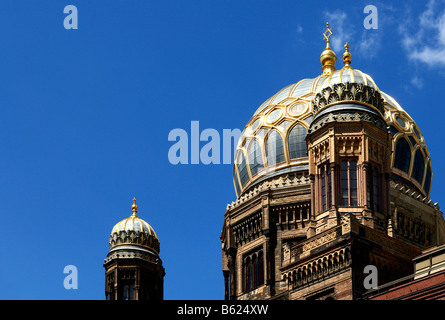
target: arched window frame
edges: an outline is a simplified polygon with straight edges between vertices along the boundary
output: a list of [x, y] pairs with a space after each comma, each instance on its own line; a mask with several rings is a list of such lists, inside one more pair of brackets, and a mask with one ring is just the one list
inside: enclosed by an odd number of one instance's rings
[[250, 256], [245, 259], [245, 291], [250, 291], [252, 285], [250, 280], [251, 278], [251, 261]]
[[258, 258], [256, 254], [254, 254], [252, 258], [252, 269], [253, 273], [252, 278], [253, 288], [257, 288], [258, 286]]
[[340, 161], [340, 185], [339, 200], [340, 206], [347, 206], [351, 207], [358, 206], [358, 167], [356, 158], [345, 158]]
[[[294, 126], [290, 128], [287, 134], [287, 138], [286, 138], [289, 156], [289, 159], [292, 160], [307, 157], [308, 155], [307, 147], [305, 137], [306, 139], [307, 133], [307, 128], [302, 123], [298, 122]], [[304, 130], [304, 132], [302, 133], [298, 132], [297, 137], [301, 136], [299, 137], [301, 138], [296, 140], [299, 140], [294, 144], [291, 140], [293, 132], [297, 131], [301, 131], [299, 130]], [[292, 147], [295, 145], [295, 149]]]
[[132, 284], [124, 284], [123, 287], [123, 300], [134, 300], [134, 285]]
[[[252, 176], [255, 176], [256, 174], [264, 169], [263, 149], [260, 141], [256, 139], [252, 139], [247, 149], [248, 161], [250, 172]], [[254, 149], [252, 153], [252, 148]]]
[[426, 194], [428, 197], [430, 192], [432, 181], [432, 172], [431, 165], [430, 161], [428, 161], [426, 169], [424, 181], [423, 188], [426, 193]]
[[[249, 170], [246, 159], [246, 154], [245, 156], [244, 150], [239, 150], [239, 152], [237, 156], [237, 167], [240, 183], [242, 188], [250, 179], [250, 175]], [[247, 180], [243, 181], [244, 177]]]
[[333, 203], [332, 195], [333, 181], [333, 176], [332, 171], [330, 167], [329, 162], [326, 162], [318, 166], [318, 175], [319, 197], [319, 212], [323, 212], [330, 209]]
[[[284, 140], [282, 135], [279, 131], [275, 129], [270, 129], [265, 138], [265, 153], [268, 167], [274, 166], [279, 164], [282, 163], [286, 162], [285, 151], [285, 147]], [[273, 154], [268, 153], [270, 152], [269, 146], [273, 143], [269, 142], [271, 138], [271, 136], [276, 134], [279, 139], [274, 141], [280, 141], [281, 145], [282, 153], [277, 152], [279, 148], [277, 147], [272, 148], [270, 149], [277, 153]], [[274, 156], [274, 158], [271, 157]], [[273, 161], [270, 160], [273, 159]]]
[[[411, 166], [412, 158], [412, 148], [410, 142], [403, 136], [401, 136], [395, 143], [395, 150], [393, 167], [407, 174], [409, 174]], [[408, 150], [405, 150], [406, 145], [408, 148]]]
[[259, 264], [258, 273], [258, 285], [260, 286], [264, 284], [264, 261], [263, 252], [261, 249], [258, 254], [258, 266]]
[[366, 170], [366, 179], [367, 205], [369, 210], [380, 212], [382, 208], [381, 209], [382, 185], [381, 170], [379, 165], [374, 163], [368, 163]]
[[418, 148], [414, 153], [414, 157], [412, 170], [411, 177], [413, 178], [421, 185], [423, 181], [425, 174], [426, 170], [426, 164], [425, 157], [421, 148]]
[[264, 258], [262, 249], [258, 250], [259, 251], [252, 252], [248, 255], [244, 257], [243, 262], [244, 260], [244, 288], [245, 292], [253, 290], [264, 284]]
[[238, 197], [240, 196], [241, 190], [239, 175], [237, 170], [237, 166], [234, 166], [234, 171], [233, 173], [234, 177], [233, 181], [237, 196]]

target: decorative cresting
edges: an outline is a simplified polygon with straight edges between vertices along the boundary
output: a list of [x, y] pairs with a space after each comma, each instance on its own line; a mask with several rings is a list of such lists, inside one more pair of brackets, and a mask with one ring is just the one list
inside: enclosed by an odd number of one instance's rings
[[322, 89], [320, 93], [317, 93], [313, 101], [313, 111], [315, 115], [328, 106], [342, 102], [360, 103], [374, 108], [379, 111], [382, 116], [385, 114], [384, 101], [379, 91], [362, 83], [353, 83], [348, 82], [335, 84], [333, 86]]
[[138, 207], [136, 204], [136, 198], [133, 198], [132, 215], [116, 224], [113, 228], [110, 237], [109, 243], [111, 251], [117, 247], [124, 245], [128, 245], [137, 246], [151, 250], [159, 254], [160, 250], [160, 245], [159, 240], [153, 228], [146, 222], [138, 217], [137, 213]]
[[[353, 83], [344, 83], [335, 84], [331, 87], [327, 87], [317, 94], [313, 101], [314, 120], [311, 125], [308, 131], [312, 132], [331, 122], [352, 122], [365, 121], [370, 122], [375, 126], [383, 130], [387, 130], [387, 125], [382, 116], [385, 114], [384, 101], [379, 91], [363, 84]], [[363, 108], [357, 108], [356, 103], [363, 105]], [[374, 110], [379, 112], [372, 112]]]

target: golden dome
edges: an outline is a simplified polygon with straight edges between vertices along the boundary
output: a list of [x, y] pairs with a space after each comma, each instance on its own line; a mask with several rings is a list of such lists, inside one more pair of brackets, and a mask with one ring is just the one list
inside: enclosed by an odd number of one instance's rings
[[[356, 84], [360, 87], [365, 86], [378, 93], [382, 100], [376, 108], [387, 126], [393, 137], [392, 148], [392, 161], [391, 178], [396, 179], [416, 189], [429, 198], [432, 176], [430, 156], [423, 137], [415, 122], [401, 106], [389, 95], [381, 91], [371, 77], [359, 70], [350, 67], [351, 57], [349, 50], [349, 45], [345, 45], [345, 53], [343, 57], [345, 65], [342, 69], [310, 79], [304, 79], [285, 87], [263, 103], [256, 111], [245, 127], [238, 142], [234, 160], [233, 175], [234, 187], [238, 197], [260, 182], [278, 175], [293, 172], [299, 172], [303, 173], [308, 171], [307, 147], [305, 138], [315, 116], [313, 101], [318, 93], [324, 89], [336, 85]], [[356, 101], [351, 103], [361, 103]]]
[[136, 199], [134, 197], [132, 207], [132, 215], [129, 217], [118, 222], [113, 228], [111, 232], [109, 244], [110, 244], [110, 251], [117, 248], [117, 247], [126, 246], [126, 248], [134, 246], [149, 249], [159, 253], [160, 249], [159, 240], [153, 228], [145, 221], [138, 217], [137, 213], [138, 207], [136, 204]]

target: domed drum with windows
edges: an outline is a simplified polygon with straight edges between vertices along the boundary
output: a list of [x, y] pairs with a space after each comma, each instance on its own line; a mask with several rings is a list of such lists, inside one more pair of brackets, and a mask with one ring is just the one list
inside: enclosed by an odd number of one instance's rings
[[378, 91], [383, 99], [383, 117], [393, 137], [392, 146], [392, 178], [400, 181], [419, 192], [424, 196], [429, 197], [432, 177], [431, 159], [424, 139], [417, 125], [405, 110], [389, 95], [381, 91], [370, 76], [349, 66], [350, 60], [342, 69], [310, 79], [303, 79], [282, 89], [263, 103], [256, 111], [243, 130], [237, 145], [233, 170], [233, 180], [236, 193], [238, 197], [260, 181], [285, 173], [303, 171], [308, 170], [308, 157], [306, 139], [307, 132], [313, 121], [314, 112], [313, 101], [317, 93], [336, 84], [344, 84], [349, 83], [362, 84]]

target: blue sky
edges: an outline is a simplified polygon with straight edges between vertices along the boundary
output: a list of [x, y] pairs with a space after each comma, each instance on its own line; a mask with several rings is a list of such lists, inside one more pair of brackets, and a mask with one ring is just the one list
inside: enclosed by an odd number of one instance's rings
[[[140, 216], [154, 227], [161, 241], [161, 256], [166, 270], [164, 299], [224, 299], [220, 236], [226, 204], [235, 200], [231, 164], [171, 165], [168, 160], [168, 150], [174, 144], [166, 139], [172, 129], [181, 128], [190, 133], [191, 121], [199, 121], [200, 129], [242, 129], [261, 103], [286, 85], [321, 74], [319, 57], [324, 47], [322, 35], [327, 20], [333, 28], [332, 45], [340, 58], [346, 40], [350, 45], [353, 67], [371, 75], [381, 89], [395, 98], [417, 123], [427, 143], [433, 165], [432, 201], [444, 202], [445, 176], [442, 130], [445, 111], [441, 102], [445, 77], [445, 4], [441, 1], [372, 1], [194, 1], [139, 1], [3, 0], [0, 13], [0, 205], [2, 224], [0, 247], [0, 299], [104, 299], [104, 276], [103, 261], [108, 252], [108, 236], [114, 224], [130, 215], [132, 200], [136, 196]], [[65, 5], [76, 5], [80, 27], [76, 30], [66, 30], [63, 26]], [[378, 10], [378, 30], [365, 30], [363, 7], [372, 3]], [[75, 265], [78, 269], [78, 290], [66, 290], [63, 285], [65, 265]]]

